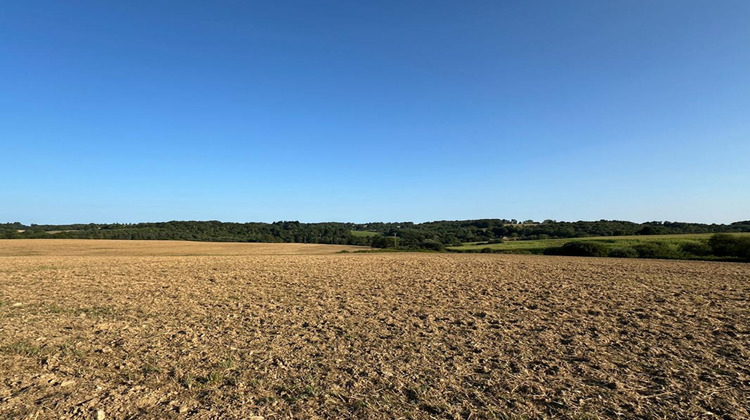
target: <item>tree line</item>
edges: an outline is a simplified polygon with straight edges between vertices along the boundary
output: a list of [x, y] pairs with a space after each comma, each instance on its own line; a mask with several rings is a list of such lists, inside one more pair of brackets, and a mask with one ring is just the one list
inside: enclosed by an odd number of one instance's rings
[[26, 225], [17, 222], [0, 224], [0, 238], [8, 239], [19, 238], [121, 239], [213, 241], [238, 242], [284, 242], [357, 245], [390, 248], [439, 250], [466, 242], [481, 242], [492, 243], [507, 240], [518, 240], [560, 238], [578, 238], [596, 236], [647, 235], [661, 234], [750, 232], [750, 220], [726, 224], [709, 224], [657, 221], [643, 223], [609, 220], [568, 222], [549, 220], [538, 222], [527, 220], [522, 222], [512, 219], [481, 219], [458, 221], [437, 221], [422, 223], [402, 222], [344, 223], [335, 222], [321, 223], [301, 223], [297, 221], [281, 221], [270, 223], [235, 223], [215, 221], [175, 221], [151, 223], [134, 223], [47, 225]]

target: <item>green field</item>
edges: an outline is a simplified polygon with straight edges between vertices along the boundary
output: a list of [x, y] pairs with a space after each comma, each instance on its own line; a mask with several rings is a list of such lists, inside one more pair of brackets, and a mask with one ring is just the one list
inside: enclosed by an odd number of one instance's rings
[[352, 230], [350, 231], [353, 237], [369, 237], [378, 236], [379, 234], [378, 232], [370, 231], [366, 231]]
[[[456, 252], [477, 252], [487, 248], [495, 252], [521, 253], [542, 254], [545, 248], [561, 246], [568, 242], [580, 241], [601, 243], [612, 248], [628, 247], [649, 242], [665, 243], [677, 247], [685, 243], [694, 242], [705, 242], [714, 234], [688, 234], [654, 235], [615, 236], [552, 239], [532, 240], [511, 240], [501, 243], [488, 244], [484, 242], [476, 243], [466, 243], [460, 246], [448, 247], [448, 250]], [[734, 235], [750, 236], [750, 233], [735, 233]]]

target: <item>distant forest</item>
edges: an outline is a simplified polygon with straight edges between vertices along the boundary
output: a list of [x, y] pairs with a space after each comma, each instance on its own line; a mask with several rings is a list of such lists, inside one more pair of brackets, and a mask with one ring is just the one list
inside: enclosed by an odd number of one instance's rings
[[392, 248], [438, 250], [468, 242], [499, 242], [505, 240], [523, 240], [557, 238], [574, 238], [598, 236], [750, 232], [750, 220], [726, 224], [708, 224], [673, 222], [656, 222], [638, 223], [608, 220], [568, 222], [546, 220], [542, 222], [499, 219], [482, 219], [461, 221], [440, 221], [421, 223], [404, 222], [398, 223], [302, 223], [295, 221], [282, 221], [271, 223], [231, 223], [215, 221], [176, 221], [152, 223], [118, 224], [26, 225], [19, 223], [0, 223], [0, 238], [6, 239], [21, 238], [64, 238], [87, 239], [156, 240], [221, 241], [226, 242], [284, 242], [361, 245], [379, 248]]

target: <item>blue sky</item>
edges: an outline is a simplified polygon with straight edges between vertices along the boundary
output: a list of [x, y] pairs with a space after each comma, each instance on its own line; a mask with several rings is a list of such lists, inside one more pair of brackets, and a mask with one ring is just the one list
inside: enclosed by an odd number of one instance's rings
[[477, 218], [727, 222], [750, 219], [750, 1], [720, 1], [376, 1], [0, 1], [0, 190], [0, 222], [50, 223], [191, 220], [256, 221], [416, 221]]

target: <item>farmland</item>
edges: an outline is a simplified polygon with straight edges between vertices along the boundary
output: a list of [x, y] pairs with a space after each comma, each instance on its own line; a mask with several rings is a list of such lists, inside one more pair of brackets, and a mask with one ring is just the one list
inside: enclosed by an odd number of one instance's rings
[[379, 235], [379, 233], [374, 231], [350, 230], [350, 234], [355, 237], [365, 237], [365, 238], [369, 237], [373, 237]]
[[0, 240], [0, 257], [7, 256], [84, 256], [88, 257], [99, 256], [121, 257], [126, 256], [213, 256], [284, 255], [301, 255], [328, 254], [337, 252], [365, 250], [369, 248], [355, 246], [288, 243], [275, 244], [255, 243], [212, 243], [181, 241], [78, 240], [53, 239], [51, 240]]
[[0, 240], [0, 418], [59, 418], [103, 415], [107, 418], [348, 418], [634, 418], [747, 418], [750, 392], [750, 265], [737, 263], [484, 254], [400, 253], [353, 253], [357, 247], [295, 244], [238, 244], [149, 241], [32, 240]]

